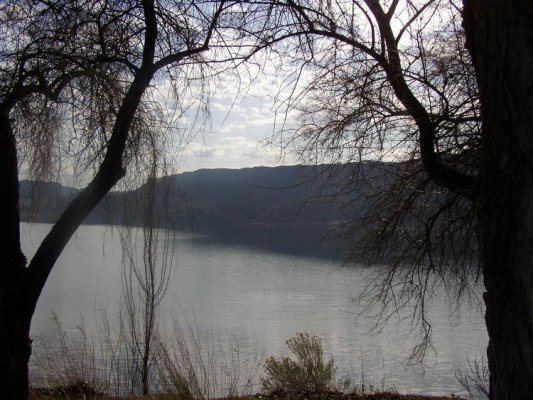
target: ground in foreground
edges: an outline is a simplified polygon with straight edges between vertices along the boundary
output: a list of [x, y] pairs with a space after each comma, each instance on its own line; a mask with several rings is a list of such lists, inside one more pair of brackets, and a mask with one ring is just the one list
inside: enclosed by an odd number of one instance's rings
[[[462, 398], [454, 395], [448, 396], [433, 396], [400, 394], [392, 392], [383, 392], [368, 394], [348, 394], [337, 392], [322, 392], [320, 393], [290, 394], [283, 393], [269, 394], [257, 394], [253, 396], [243, 396], [231, 399], [216, 399], [219, 400], [465, 400]], [[118, 397], [103, 395], [98, 393], [68, 392], [65, 391], [59, 392], [47, 389], [34, 389], [30, 396], [31, 400], [130, 400], [190, 400], [182, 398], [178, 395], [172, 395], [164, 394], [141, 396]]]

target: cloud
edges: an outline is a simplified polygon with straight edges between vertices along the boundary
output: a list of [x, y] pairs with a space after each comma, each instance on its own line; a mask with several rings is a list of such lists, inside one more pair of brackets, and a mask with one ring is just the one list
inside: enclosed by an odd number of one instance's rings
[[[174, 124], [176, 134], [181, 137], [176, 137], [175, 161], [177, 169], [185, 170], [221, 167], [236, 168], [261, 165], [277, 165], [280, 160], [280, 150], [274, 147], [266, 147], [262, 144], [272, 137], [276, 129], [285, 124], [291, 125], [294, 117], [294, 113], [284, 114], [277, 109], [281, 104], [276, 103], [276, 96], [281, 99], [285, 98], [291, 87], [286, 83], [291, 81], [298, 72], [290, 69], [282, 70], [267, 62], [259, 67], [250, 65], [234, 74], [226, 74], [217, 81], [211, 81], [206, 90], [211, 96], [209, 103], [209, 118], [204, 126], [202, 118], [197, 118], [196, 111], [201, 110], [201, 104], [197, 99], [201, 89], [195, 84], [181, 88], [179, 99], [185, 105], [193, 105], [184, 115], [168, 113]], [[162, 80], [153, 96], [154, 101], [167, 107], [174, 105], [175, 97], [172, 93], [173, 89], [168, 80]]]
[[224, 112], [228, 112], [230, 107], [220, 102], [211, 102], [210, 104], [212, 108], [213, 111]]
[[257, 140], [249, 137], [241, 136], [226, 136], [214, 143], [210, 144], [195, 142], [191, 143], [187, 148], [186, 152], [194, 157], [209, 158], [219, 157], [232, 158], [239, 158], [249, 156], [253, 156], [257, 150], [258, 144]]
[[214, 137], [212, 141], [197, 141], [189, 144], [182, 153], [182, 163], [179, 170], [193, 170], [203, 168], [239, 168], [257, 166], [272, 166], [280, 164], [280, 150], [272, 146], [265, 146], [255, 138], [248, 136], [235, 135], [237, 136]]

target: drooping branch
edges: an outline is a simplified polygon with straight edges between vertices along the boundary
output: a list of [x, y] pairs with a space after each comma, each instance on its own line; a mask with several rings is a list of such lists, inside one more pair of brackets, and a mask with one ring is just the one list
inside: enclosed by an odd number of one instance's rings
[[28, 291], [34, 307], [48, 277], [56, 261], [66, 244], [85, 218], [111, 189], [126, 173], [122, 165], [122, 161], [128, 137], [136, 111], [141, 101], [142, 96], [149, 85], [155, 71], [153, 65], [157, 35], [157, 21], [152, 1], [147, 0], [143, 2], [146, 27], [142, 60], [142, 64], [123, 100], [117, 115], [104, 159], [97, 173], [89, 185], [74, 199], [54, 225], [39, 247], [30, 263], [28, 270]]
[[[430, 0], [417, 9], [400, 30], [400, 34], [395, 34], [392, 27], [393, 12], [398, 12], [398, 2], [393, 2], [386, 12], [378, 0], [367, 0], [356, 5], [363, 16], [361, 30], [367, 29], [371, 40], [367, 43], [362, 40], [352, 26], [354, 22], [348, 21], [349, 27], [338, 26], [333, 17], [319, 5], [315, 6], [293, 0], [280, 3], [281, 8], [286, 8], [290, 13], [288, 17], [294, 20], [287, 24], [295, 29], [284, 32], [270, 42], [285, 40], [294, 37], [305, 36], [330, 39], [353, 49], [351, 55], [346, 55], [347, 59], [335, 59], [332, 55], [327, 64], [319, 67], [328, 70], [340, 70], [344, 63], [349, 64], [348, 58], [353, 57], [354, 72], [357, 76], [342, 78], [349, 82], [360, 78], [363, 82], [359, 84], [364, 86], [372, 82], [377, 83], [379, 79], [384, 78], [380, 90], [387, 85], [416, 126], [417, 132], [419, 154], [427, 173], [437, 185], [473, 201], [476, 195], [477, 176], [473, 172], [459, 169], [441, 156], [439, 139], [442, 135], [444, 120], [449, 117], [447, 108], [436, 114], [427, 108], [416, 92], [420, 87], [412, 88], [407, 79], [416, 80], [403, 68], [399, 41], [401, 37], [420, 15], [429, 9], [434, 2]], [[426, 77], [421, 86], [433, 90], [441, 95], [439, 102], [448, 103], [446, 95], [433, 84], [430, 78]], [[383, 109], [389, 99], [380, 97], [378, 109]], [[334, 137], [326, 140], [332, 142], [342, 136], [342, 132], [332, 133]], [[366, 63], [368, 67], [367, 72], [360, 72], [357, 67]], [[362, 116], [360, 109], [354, 109], [352, 114]], [[389, 119], [399, 115], [396, 111], [388, 114]], [[338, 74], [331, 72], [331, 79], [338, 79]], [[339, 14], [346, 13], [339, 4]], [[356, 85], [353, 90], [360, 94], [360, 90]], [[382, 129], [396, 129], [390, 128], [383, 124]], [[351, 115], [345, 121], [350, 123]], [[317, 125], [316, 129], [326, 131]], [[387, 133], [380, 131], [379, 136]], [[369, 99], [364, 100], [370, 105]]]
[[126, 93], [116, 114], [115, 121], [106, 148], [105, 155], [96, 174], [91, 182], [69, 205], [43, 241], [30, 263], [28, 270], [28, 289], [34, 306], [55, 263], [64, 247], [85, 218], [126, 173], [123, 164], [127, 144], [130, 137], [136, 114], [140, 106], [143, 96], [157, 71], [171, 64], [175, 64], [179, 62], [209, 49], [209, 42], [223, 8], [220, 6], [212, 19], [204, 42], [199, 47], [191, 48], [171, 54], [155, 62], [158, 36], [158, 19], [153, 0], [143, 0], [144, 21], [145, 25], [142, 59], [141, 65], [138, 69]]

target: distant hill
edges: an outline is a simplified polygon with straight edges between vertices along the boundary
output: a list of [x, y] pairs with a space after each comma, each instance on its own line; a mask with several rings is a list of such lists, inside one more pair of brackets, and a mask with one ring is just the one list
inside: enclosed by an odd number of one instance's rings
[[189, 211], [199, 223], [264, 224], [295, 224], [328, 223], [336, 218], [337, 209], [333, 203], [324, 201], [324, 190], [317, 181], [314, 168], [298, 166], [293, 167], [259, 168], [249, 168], [237, 170], [222, 169], [204, 170], [167, 177], [158, 182], [161, 186], [166, 185], [179, 191], [175, 196], [169, 196], [170, 199], [181, 197], [182, 216], [186, 216]]
[[[204, 224], [328, 224], [340, 218], [338, 206], [331, 197], [338, 189], [333, 183], [332, 174], [332, 166], [299, 166], [263, 167], [236, 169], [206, 169], [158, 178], [156, 182], [156, 213], [159, 217], [159, 225]], [[78, 193], [77, 189], [53, 183], [22, 181], [20, 187], [22, 215], [25, 221], [50, 222], [57, 218], [72, 198]], [[137, 225], [142, 223], [142, 216], [132, 205], [137, 203], [146, 193], [147, 187], [145, 185], [134, 191], [124, 192], [111, 192], [92, 214], [87, 219], [87, 223], [107, 223]]]
[[23, 180], [20, 183], [19, 190], [21, 213], [21, 219], [25, 221], [38, 222], [52, 222], [56, 220], [71, 200], [80, 190], [57, 183], [51, 182], [39, 182]]
[[[269, 232], [270, 240], [279, 240], [281, 246], [289, 227], [297, 237], [311, 235], [316, 241], [333, 226], [345, 219], [341, 205], [347, 201], [361, 202], [361, 194], [367, 192], [371, 186], [382, 183], [384, 179], [383, 168], [391, 168], [391, 165], [379, 163], [366, 163], [357, 165], [340, 165], [261, 167], [238, 169], [207, 169], [167, 176], [157, 179], [155, 183], [155, 194], [154, 215], [157, 226], [202, 233], [212, 233], [220, 237], [232, 236], [232, 240], [251, 241], [256, 234], [258, 243], [265, 241], [264, 232]], [[78, 189], [63, 186], [56, 183], [39, 183], [22, 181], [20, 188], [23, 220], [37, 222], [54, 222], [70, 200], [78, 193]], [[111, 192], [86, 220], [88, 224], [142, 225], [145, 213], [139, 204], [149, 188], [145, 185], [136, 190], [127, 192]], [[343, 190], [341, 186], [354, 171], [359, 171], [365, 179], [359, 179], [348, 196], [338, 197], [334, 195]], [[284, 227], [282, 235], [280, 227]]]

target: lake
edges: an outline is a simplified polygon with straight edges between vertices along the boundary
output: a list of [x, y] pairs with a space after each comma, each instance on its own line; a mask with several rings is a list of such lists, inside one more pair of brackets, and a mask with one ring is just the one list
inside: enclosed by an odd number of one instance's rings
[[[468, 371], [468, 360], [482, 360], [488, 342], [481, 306], [477, 304], [465, 304], [458, 313], [452, 314], [444, 297], [433, 300], [430, 312], [433, 328], [433, 345], [422, 364], [412, 366], [407, 363], [411, 348], [418, 343], [416, 335], [410, 335], [410, 321], [393, 319], [381, 333], [371, 332], [372, 320], [356, 316], [359, 310], [354, 300], [365, 286], [365, 279], [373, 270], [366, 268], [344, 267], [334, 258], [306, 256], [301, 250], [293, 252], [239, 241], [213, 239], [204, 235], [188, 233], [176, 233], [173, 250], [175, 266], [160, 312], [162, 334], [172, 335], [172, 327], [176, 321], [182, 326], [192, 326], [220, 342], [231, 340], [239, 350], [239, 358], [260, 360], [271, 355], [278, 357], [289, 355], [284, 342], [299, 331], [319, 336], [322, 340], [326, 354], [334, 357], [339, 376], [350, 375], [356, 383], [367, 382], [404, 392], [448, 395], [464, 393], [455, 377], [458, 370]], [[89, 333], [97, 329], [97, 316], [103, 309], [116, 322], [121, 294], [122, 252], [118, 233], [120, 229], [101, 226], [82, 226], [70, 242], [58, 261], [42, 294], [32, 325], [32, 338], [53, 337], [57, 329], [52, 315], [56, 314], [64, 329], [74, 333], [82, 321]], [[46, 224], [23, 224], [23, 247], [29, 257], [49, 228]], [[286, 246], [289, 240], [280, 240], [279, 234], [276, 239]], [[40, 350], [34, 346], [34, 354]]]

